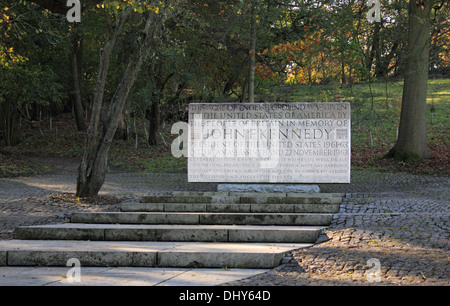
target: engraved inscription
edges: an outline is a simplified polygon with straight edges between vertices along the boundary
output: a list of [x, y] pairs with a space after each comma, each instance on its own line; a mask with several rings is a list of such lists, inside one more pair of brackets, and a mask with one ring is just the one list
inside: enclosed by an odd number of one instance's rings
[[351, 125], [350, 104], [345, 102], [313, 103], [244, 103], [190, 104], [189, 113], [188, 182], [217, 182], [304, 183], [350, 183], [350, 156], [351, 144], [350, 129]]

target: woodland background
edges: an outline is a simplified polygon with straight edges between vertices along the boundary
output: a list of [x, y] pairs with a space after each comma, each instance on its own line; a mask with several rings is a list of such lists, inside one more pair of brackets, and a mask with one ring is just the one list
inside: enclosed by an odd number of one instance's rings
[[[85, 159], [85, 185], [96, 170], [93, 156], [100, 151], [106, 154], [108, 166], [117, 167], [127, 171], [186, 172], [186, 158], [176, 159], [170, 154], [170, 145], [175, 135], [170, 134], [171, 125], [178, 121], [187, 121], [187, 105], [191, 102], [315, 102], [348, 101], [352, 107], [352, 167], [357, 167], [445, 175], [449, 175], [450, 33], [450, 5], [448, 1], [428, 1], [425, 5], [433, 5], [429, 13], [430, 31], [425, 115], [429, 153], [427, 158], [385, 159], [398, 138], [404, 79], [408, 71], [408, 6], [416, 0], [381, 0], [381, 22], [370, 23], [366, 17], [369, 8], [366, 1], [348, 0], [287, 1], [283, 0], [149, 1], [82, 1], [82, 19], [80, 23], [69, 23], [64, 13], [68, 9], [63, 1], [24, 1], [0, 0], [0, 177], [52, 172], [51, 167], [35, 161], [34, 157], [53, 157]], [[91, 128], [93, 119], [98, 118], [95, 129]], [[97, 171], [101, 174], [106, 171], [102, 166]], [[79, 179], [79, 192], [84, 181]]]

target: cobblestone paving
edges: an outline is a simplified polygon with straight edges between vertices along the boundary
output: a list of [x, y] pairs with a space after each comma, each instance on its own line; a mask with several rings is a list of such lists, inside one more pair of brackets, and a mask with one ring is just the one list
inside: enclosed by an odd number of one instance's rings
[[[283, 264], [270, 272], [228, 284], [252, 286], [263, 285], [414, 285], [429, 285], [450, 286], [450, 177], [423, 176], [400, 173], [386, 173], [371, 171], [352, 171], [352, 184], [320, 185], [322, 192], [342, 192], [346, 195], [339, 214], [335, 215], [331, 225], [320, 237], [321, 241], [312, 247], [295, 251], [284, 259]], [[11, 239], [16, 226], [66, 222], [72, 213], [78, 211], [118, 211], [121, 204], [107, 205], [77, 205], [64, 202], [51, 196], [56, 193], [75, 192], [76, 166], [63, 165], [56, 174], [40, 175], [31, 177], [9, 178], [0, 179], [0, 239]], [[215, 190], [216, 184], [188, 184], [185, 174], [122, 173], [110, 172], [100, 194], [120, 197], [123, 202], [138, 201], [143, 194], [162, 194], [175, 190]]]
[[331, 225], [321, 238], [322, 242], [310, 248], [296, 251], [286, 258], [283, 265], [268, 273], [226, 285], [325, 285], [329, 286], [340, 285], [427, 285], [450, 286], [450, 181], [448, 177], [438, 177], [372, 172], [354, 171], [351, 185], [321, 185], [322, 191], [347, 193], [339, 213], [335, 216]]

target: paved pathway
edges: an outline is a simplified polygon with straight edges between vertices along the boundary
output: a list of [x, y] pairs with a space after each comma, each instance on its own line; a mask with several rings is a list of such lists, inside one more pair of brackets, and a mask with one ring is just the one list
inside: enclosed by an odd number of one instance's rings
[[[321, 192], [343, 192], [347, 194], [339, 214], [335, 216], [331, 226], [321, 238], [323, 242], [310, 248], [294, 251], [279, 268], [244, 279], [252, 274], [241, 275], [238, 279], [224, 284], [229, 285], [368, 285], [431, 285], [450, 286], [450, 178], [369, 171], [352, 171], [352, 184], [321, 185]], [[74, 192], [76, 179], [76, 165], [61, 162], [56, 174], [40, 175], [29, 177], [0, 179], [0, 239], [11, 239], [14, 228], [19, 225], [26, 225], [65, 222], [74, 211], [118, 211], [121, 204], [105, 205], [79, 205], [69, 204], [51, 196], [56, 193]], [[161, 194], [175, 190], [215, 190], [215, 184], [187, 184], [186, 175], [179, 174], [119, 173], [110, 172], [100, 194], [118, 196], [125, 202], [137, 201], [144, 194]]]
[[81, 267], [78, 274], [70, 267], [0, 267], [0, 286], [190, 286], [216, 286], [223, 283], [250, 277], [268, 271], [261, 269], [200, 269], [178, 268], [154, 268], [110, 267]]

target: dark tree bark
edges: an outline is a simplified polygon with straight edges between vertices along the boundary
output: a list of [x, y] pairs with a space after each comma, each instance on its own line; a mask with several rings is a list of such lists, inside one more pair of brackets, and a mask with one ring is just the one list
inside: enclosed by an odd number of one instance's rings
[[346, 84], [346, 80], [345, 67], [345, 59], [343, 54], [341, 54], [341, 82], [342, 84]]
[[112, 98], [108, 108], [108, 114], [105, 126], [102, 131], [99, 131], [100, 120], [104, 91], [111, 54], [118, 37], [122, 31], [128, 16], [133, 11], [129, 8], [123, 12], [119, 19], [119, 23], [110, 34], [102, 50], [95, 94], [93, 103], [91, 120], [86, 139], [83, 156], [78, 170], [77, 189], [77, 196], [84, 197], [89, 197], [97, 195], [105, 179], [107, 168], [107, 156], [122, 113], [130, 91], [137, 77], [140, 68], [148, 53], [160, 24], [156, 14], [150, 12], [138, 39], [138, 43], [131, 56], [128, 65], [120, 82]]
[[149, 145], [156, 146], [159, 144], [160, 119], [160, 100], [157, 98], [152, 101], [151, 109], [150, 107], [149, 129], [149, 136], [148, 141]]
[[[83, 155], [78, 169], [77, 188], [76, 194], [80, 197], [95, 196], [100, 189], [103, 183], [107, 165], [106, 156], [99, 154], [99, 132], [100, 120], [102, 113], [104, 93], [110, 60], [113, 48], [130, 12], [126, 10], [122, 15], [121, 22], [115, 32], [110, 34], [101, 50], [99, 68], [97, 78], [95, 91], [92, 108], [91, 120], [87, 132]], [[104, 137], [106, 130], [106, 123], [102, 133]], [[103, 120], [104, 124], [107, 121]]]
[[152, 96], [152, 103], [150, 107], [149, 114], [149, 128], [148, 145], [155, 146], [159, 145], [160, 116], [160, 111], [161, 95], [165, 85], [163, 79], [162, 73], [163, 67], [163, 55], [159, 54], [155, 57], [159, 59], [153, 64], [155, 65], [150, 65], [151, 72], [155, 85], [155, 90]]
[[150, 67], [151, 71], [150, 73], [153, 77], [156, 89], [152, 96], [152, 104], [149, 111], [149, 131], [148, 144], [153, 146], [159, 145], [160, 134], [161, 118], [161, 102], [165, 88], [170, 79], [175, 75], [175, 73], [171, 73], [166, 76], [163, 75], [164, 57], [161, 53], [157, 55], [158, 61], [154, 65]]
[[389, 68], [389, 65], [394, 57], [395, 57], [399, 46], [398, 42], [394, 42], [394, 43], [391, 48], [389, 53], [382, 58], [377, 64], [375, 72], [377, 77], [384, 77], [388, 75], [389, 73], [395, 66]]
[[254, 99], [255, 77], [256, 54], [257, 31], [256, 12], [256, 4], [255, 0], [252, 0], [251, 5], [251, 27], [250, 31], [251, 47], [250, 53], [249, 74], [248, 93], [249, 99], [249, 103], [254, 103]]
[[83, 109], [82, 96], [81, 78], [82, 70], [82, 38], [79, 33], [79, 29], [75, 25], [72, 33], [70, 39], [70, 46], [71, 50], [69, 56], [70, 60], [72, 87], [73, 92], [71, 96], [75, 119], [78, 131], [85, 131], [87, 128], [84, 111]]
[[127, 124], [125, 113], [126, 109], [124, 109], [124, 112], [120, 114], [117, 131], [116, 130], [115, 136], [117, 139], [124, 140], [128, 140], [128, 122]]
[[403, 91], [401, 115], [397, 142], [387, 156], [406, 161], [416, 161], [420, 158], [426, 158], [430, 156], [427, 139], [426, 118], [426, 105], [427, 85], [429, 65], [429, 51], [431, 35], [431, 21], [430, 16], [433, 0], [424, 0], [422, 1], [410, 0], [409, 5], [409, 21], [408, 40], [406, 68]]

